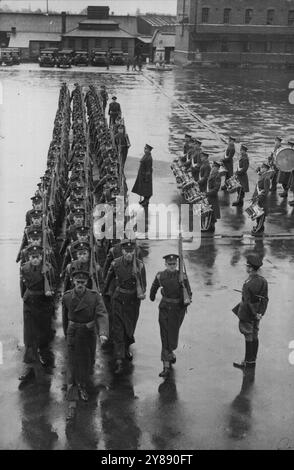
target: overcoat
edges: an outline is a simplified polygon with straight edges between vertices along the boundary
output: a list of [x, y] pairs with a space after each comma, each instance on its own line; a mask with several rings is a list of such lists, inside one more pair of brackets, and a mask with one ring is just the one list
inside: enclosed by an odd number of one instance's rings
[[151, 197], [153, 193], [152, 173], [153, 171], [153, 161], [151, 153], [146, 152], [140, 161], [140, 165], [135, 183], [133, 187], [132, 192], [145, 197]]

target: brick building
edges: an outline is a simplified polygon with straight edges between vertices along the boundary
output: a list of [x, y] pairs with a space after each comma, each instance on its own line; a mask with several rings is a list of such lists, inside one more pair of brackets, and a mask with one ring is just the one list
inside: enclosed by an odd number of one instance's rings
[[261, 66], [294, 66], [294, 0], [178, 0], [177, 9], [177, 16], [178, 20], [176, 31], [175, 62], [183, 64], [192, 63], [200, 65], [218, 64], [223, 66], [238, 65]]

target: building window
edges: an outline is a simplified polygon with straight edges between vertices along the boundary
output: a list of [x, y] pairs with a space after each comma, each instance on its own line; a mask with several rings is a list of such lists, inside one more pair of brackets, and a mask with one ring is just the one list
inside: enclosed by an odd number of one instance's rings
[[251, 52], [251, 44], [248, 42], [244, 42], [243, 45], [243, 52]]
[[96, 38], [95, 41], [95, 48], [101, 48], [102, 44], [102, 40], [100, 38]]
[[290, 10], [288, 13], [288, 25], [294, 25], [294, 10]]
[[223, 39], [221, 43], [221, 52], [229, 52], [228, 44], [227, 39]]
[[245, 24], [250, 24], [253, 16], [253, 9], [246, 9], [245, 12]]
[[71, 38], [70, 40], [69, 38], [68, 45], [69, 49], [75, 49], [75, 40]]
[[265, 45], [265, 52], [267, 53], [271, 53], [272, 51], [272, 42], [266, 42]]
[[128, 53], [128, 40], [122, 40], [121, 47], [122, 47], [122, 51], [125, 53]]
[[208, 23], [209, 19], [209, 8], [205, 8], [207, 7], [203, 8], [202, 9], [202, 23]]
[[270, 25], [274, 24], [274, 15], [275, 11], [274, 9], [271, 9], [267, 10], [267, 23], [265, 24]]
[[224, 11], [223, 23], [226, 24], [230, 23], [231, 15], [231, 9], [229, 8], [225, 8]]
[[83, 38], [82, 40], [81, 47], [82, 45], [82, 50], [88, 50], [88, 40], [87, 38]]

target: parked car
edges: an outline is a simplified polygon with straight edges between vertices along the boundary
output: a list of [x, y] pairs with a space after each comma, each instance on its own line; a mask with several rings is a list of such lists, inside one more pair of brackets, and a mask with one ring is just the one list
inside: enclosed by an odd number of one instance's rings
[[112, 49], [111, 54], [111, 64], [114, 65], [124, 65], [124, 55], [123, 51], [114, 49]]
[[74, 56], [72, 62], [73, 65], [77, 66], [81, 65], [88, 66], [89, 64], [89, 55], [87, 51], [75, 51]]
[[38, 59], [40, 68], [41, 67], [54, 67], [56, 63], [56, 59], [57, 51], [59, 50], [53, 49], [45, 49], [41, 50], [39, 58]]
[[106, 66], [106, 56], [107, 52], [104, 50], [92, 50], [91, 57], [90, 62], [91, 60], [91, 65], [96, 66]]
[[68, 67], [69, 68], [71, 67], [74, 53], [74, 51], [70, 49], [64, 49], [60, 51], [59, 51], [57, 55], [56, 63], [58, 68], [64, 68]]
[[1, 48], [0, 51], [0, 65], [4, 64], [9, 66], [13, 65], [13, 58], [12, 51], [8, 48]]

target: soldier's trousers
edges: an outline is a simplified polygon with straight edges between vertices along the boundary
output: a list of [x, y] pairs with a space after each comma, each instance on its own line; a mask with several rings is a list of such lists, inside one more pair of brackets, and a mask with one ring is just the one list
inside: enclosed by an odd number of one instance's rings
[[114, 345], [114, 356], [116, 360], [120, 360], [125, 359], [129, 346], [135, 342], [134, 335], [139, 314], [140, 302], [136, 295], [122, 295], [113, 299], [112, 308], [113, 317], [112, 330], [112, 337]]
[[182, 324], [185, 314], [186, 310], [182, 306], [174, 304], [161, 303], [159, 310], [159, 319], [161, 342], [162, 343], [161, 358], [162, 361], [170, 361], [174, 358], [173, 351], [177, 349], [180, 328]]
[[260, 321], [259, 320], [249, 321], [241, 321], [240, 319], [239, 324], [239, 328], [240, 332], [244, 335], [246, 341], [251, 342], [258, 339], [259, 325]]

